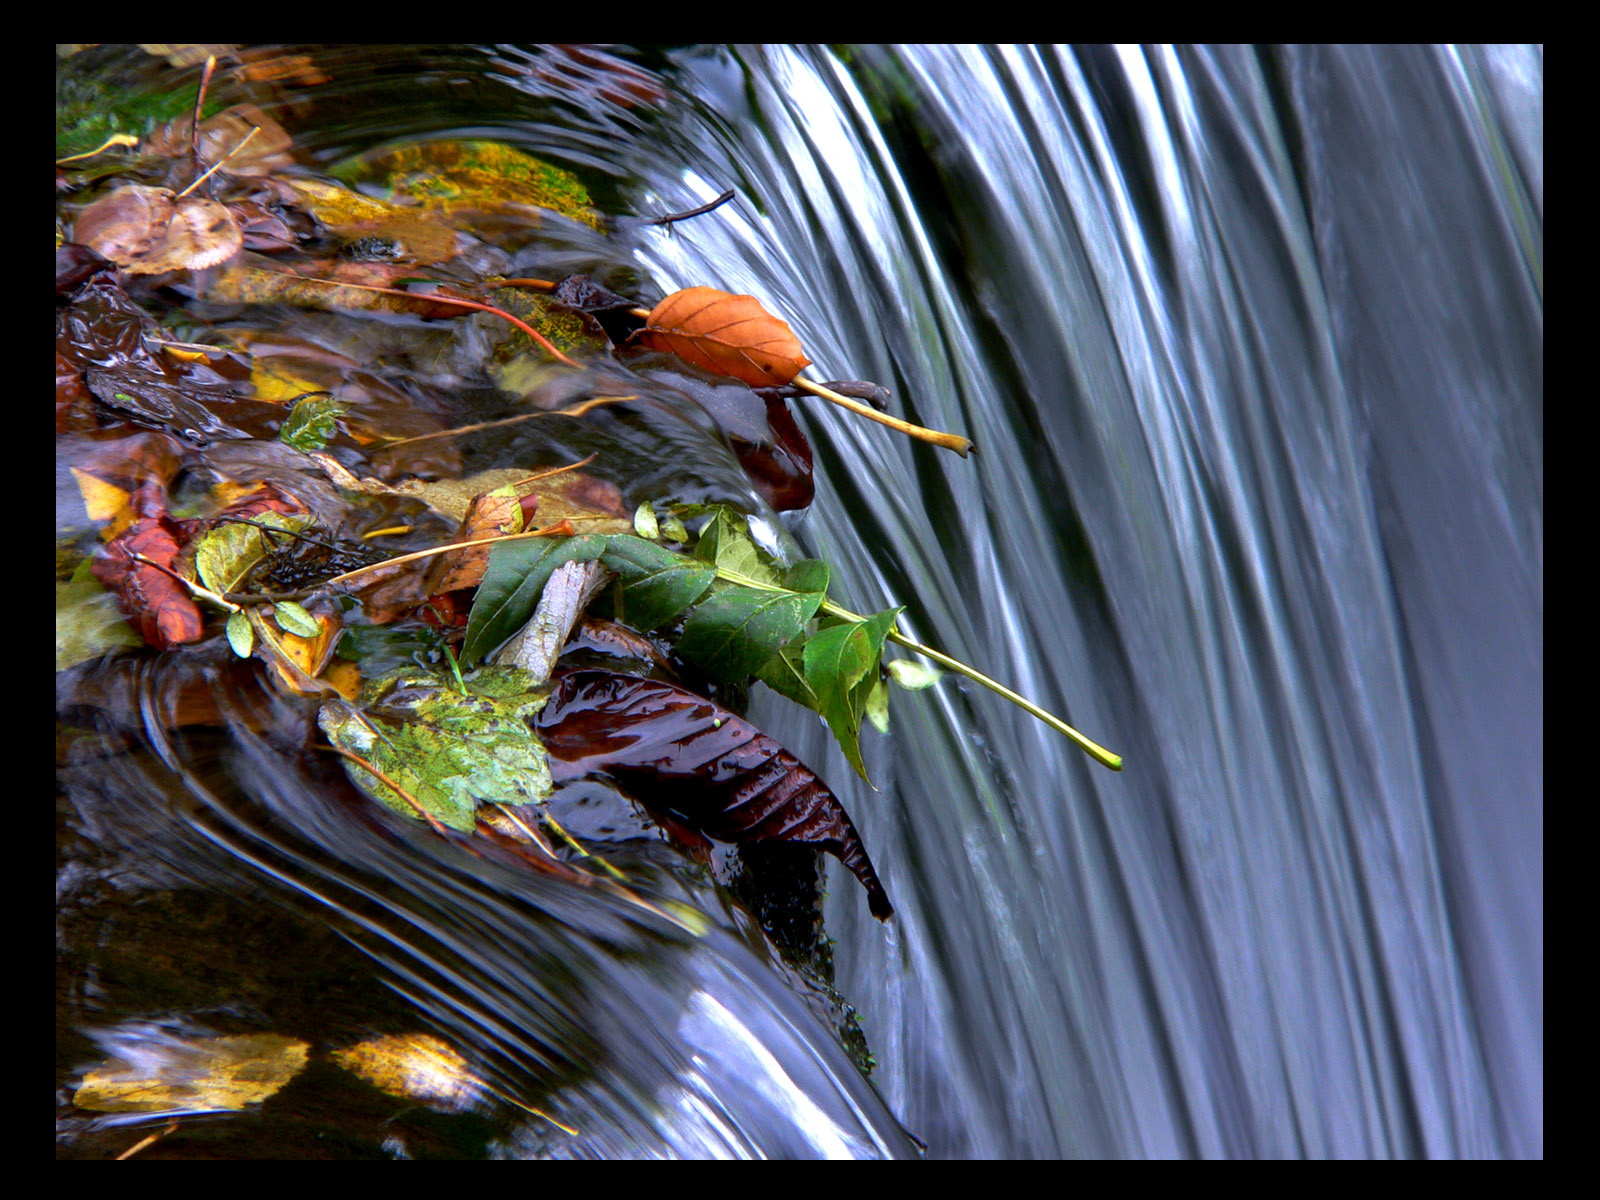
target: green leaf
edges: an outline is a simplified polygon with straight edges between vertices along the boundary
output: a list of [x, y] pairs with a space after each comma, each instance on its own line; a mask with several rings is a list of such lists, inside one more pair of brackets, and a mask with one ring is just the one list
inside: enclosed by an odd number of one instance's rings
[[143, 639], [124, 620], [115, 596], [91, 577], [86, 579], [55, 584], [56, 619], [55, 669], [59, 671], [116, 648], [143, 646]]
[[756, 670], [755, 676], [775, 691], [802, 706], [820, 713], [820, 700], [805, 677], [803, 656], [805, 651], [802, 643], [788, 645]]
[[890, 725], [889, 706], [889, 688], [887, 680], [880, 675], [874, 680], [865, 702], [865, 717], [880, 734], [888, 734]]
[[831, 573], [827, 564], [821, 560], [807, 559], [796, 563], [788, 570], [784, 585], [792, 591], [825, 593], [829, 585]]
[[[369, 710], [365, 714], [345, 702], [326, 701], [319, 712], [319, 724], [332, 744], [364, 757], [409, 794], [429, 814], [452, 829], [472, 830], [480, 803], [525, 804], [542, 800], [553, 788], [546, 753], [529, 723], [546, 701], [547, 693], [529, 690], [530, 674], [513, 668], [483, 668], [466, 680], [467, 694], [454, 689], [451, 678], [410, 665], [364, 684], [361, 698]], [[381, 780], [348, 760], [345, 768], [352, 781], [371, 798], [407, 816], [418, 819], [416, 808]]]
[[757, 670], [803, 630], [824, 599], [823, 593], [798, 594], [763, 590], [734, 585], [721, 585], [693, 609], [676, 646], [680, 655], [715, 678], [726, 681], [742, 680]]
[[314, 638], [320, 635], [321, 627], [317, 620], [301, 605], [292, 601], [279, 601], [274, 605], [273, 616], [279, 627], [289, 633], [306, 638]]
[[637, 508], [634, 517], [634, 527], [637, 534], [645, 539], [656, 540], [659, 536], [659, 525], [653, 507], [649, 501], [644, 501]]
[[806, 680], [818, 698], [818, 711], [823, 715], [852, 765], [863, 778], [867, 777], [860, 749], [859, 730], [871, 690], [876, 683], [883, 643], [901, 608], [896, 608], [875, 614], [859, 622], [847, 621], [821, 630], [806, 642], [803, 659]]
[[616, 534], [607, 538], [607, 546], [601, 561], [618, 575], [620, 587], [619, 618], [643, 632], [659, 628], [698, 600], [706, 592], [715, 576], [715, 568], [632, 535]]
[[337, 420], [344, 415], [345, 405], [330, 393], [320, 392], [306, 395], [298, 399], [280, 428], [279, 439], [302, 452], [321, 450], [337, 431]]
[[291, 539], [262, 532], [262, 527], [294, 533], [309, 526], [314, 519], [307, 515], [288, 515], [268, 510], [252, 518], [253, 524], [231, 521], [219, 522], [202, 537], [196, 552], [195, 564], [197, 572], [207, 588], [220, 594], [237, 590], [241, 582], [269, 551]]
[[471, 609], [460, 661], [468, 667], [475, 665], [524, 625], [533, 613], [548, 577], [558, 567], [569, 561], [597, 561], [606, 550], [606, 539], [598, 534], [559, 539], [528, 539], [494, 546]]
[[[756, 544], [749, 532], [747, 519], [735, 509], [718, 505], [711, 521], [702, 529], [694, 551], [695, 558], [762, 583], [782, 585], [783, 573], [767, 554]], [[826, 590], [822, 589], [792, 589], [797, 590]]]
[[254, 632], [246, 615], [243, 611], [230, 614], [226, 626], [226, 636], [233, 651], [240, 658], [249, 658], [253, 650]]

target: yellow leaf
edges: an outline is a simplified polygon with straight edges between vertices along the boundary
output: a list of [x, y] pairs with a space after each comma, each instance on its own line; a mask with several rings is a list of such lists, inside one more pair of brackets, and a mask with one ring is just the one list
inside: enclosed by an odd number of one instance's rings
[[96, 521], [110, 520], [127, 507], [130, 496], [129, 492], [74, 467], [70, 469], [78, 485], [89, 519]]
[[309, 1045], [274, 1033], [200, 1039], [155, 1036], [139, 1039], [123, 1057], [114, 1057], [86, 1074], [72, 1101], [80, 1108], [101, 1112], [237, 1111], [269, 1098], [298, 1074], [308, 1061]]
[[465, 1059], [440, 1039], [427, 1034], [381, 1036], [332, 1053], [332, 1058], [337, 1064], [389, 1094], [433, 1103], [447, 1108], [459, 1110], [471, 1106], [486, 1090], [485, 1083], [471, 1072]]

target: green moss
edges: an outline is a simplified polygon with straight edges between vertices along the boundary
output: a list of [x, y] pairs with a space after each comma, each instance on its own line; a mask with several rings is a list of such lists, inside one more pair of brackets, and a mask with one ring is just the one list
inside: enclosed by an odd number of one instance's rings
[[600, 230], [603, 224], [583, 183], [571, 173], [504, 144], [488, 141], [441, 141], [368, 153], [335, 166], [332, 173], [345, 184], [373, 187], [387, 200], [443, 210], [472, 209], [488, 212], [512, 212], [530, 207], [543, 208]]

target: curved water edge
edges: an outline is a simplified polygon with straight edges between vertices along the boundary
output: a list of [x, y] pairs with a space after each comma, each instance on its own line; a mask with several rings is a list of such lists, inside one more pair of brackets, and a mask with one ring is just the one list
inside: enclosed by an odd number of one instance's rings
[[[712, 215], [559, 248], [577, 271], [632, 251], [643, 294], [698, 284], [754, 294], [792, 325], [822, 377], [881, 380], [900, 416], [974, 437], [979, 452], [965, 461], [810, 400], [794, 402], [816, 449], [816, 503], [770, 528], [832, 564], [838, 601], [861, 612], [903, 603], [905, 632], [1010, 684], [1125, 758], [1114, 775], [1017, 709], [955, 678], [893, 699], [893, 731], [863, 739], [875, 791], [857, 779], [820, 720], [757, 688], [749, 716], [832, 784], [862, 834], [897, 911], [881, 926], [836, 863], [826, 910], [840, 992], [855, 1007], [877, 1065], [867, 1081], [842, 1045], [830, 1003], [776, 960], [752, 922], [661, 846], [608, 846], [634, 890], [583, 889], [329, 803], [293, 731], [304, 715], [268, 696], [224, 702], [224, 728], [163, 732], [160, 712], [193, 682], [160, 658], [124, 675], [147, 745], [64, 774], [73, 861], [58, 875], [58, 958], [75, 1032], [57, 1042], [58, 1071], [88, 1060], [92, 1026], [114, 1041], [116, 984], [143, 980], [138, 1021], [161, 996], [166, 906], [205, 950], [203, 972], [239, 989], [208, 1016], [353, 1037], [372, 1025], [433, 1029], [464, 1050], [498, 1094], [538, 1103], [542, 1117], [500, 1107], [477, 1152], [545, 1156], [902, 1156], [1071, 1156], [1542, 1156], [1542, 49], [1059, 49], [928, 47], [693, 48], [634, 56], [663, 82], [664, 108], [550, 82], [538, 49], [450, 50], [422, 70], [332, 71], [373, 123], [296, 132], [299, 148], [328, 160], [389, 136], [471, 131], [510, 139], [591, 174], [616, 208], [648, 216], [739, 193]], [[719, 495], [750, 494], [708, 420], [664, 410], [639, 446], [670, 444]], [[265, 1002], [249, 968], [264, 908], [313, 948]], [[186, 666], [227, 697], [223, 662]], [[432, 1145], [424, 1128], [395, 1136], [394, 1153]]]

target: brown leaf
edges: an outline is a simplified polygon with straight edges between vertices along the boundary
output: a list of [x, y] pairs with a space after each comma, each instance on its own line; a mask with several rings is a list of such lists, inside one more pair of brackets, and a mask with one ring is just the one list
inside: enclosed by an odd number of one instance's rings
[[118, 189], [88, 207], [75, 224], [74, 239], [122, 266], [128, 274], [157, 274], [178, 270], [198, 270], [217, 265], [233, 257], [242, 248], [242, 235], [230, 211], [216, 202], [193, 196], [178, 200], [169, 189], [132, 185]]
[[656, 305], [635, 341], [647, 348], [675, 353], [686, 361], [712, 373], [729, 376], [756, 387], [784, 386], [810, 362], [787, 323], [767, 312], [753, 296], [729, 294], [712, 288], [694, 287], [673, 293]]
[[552, 775], [558, 781], [601, 772], [636, 790], [641, 802], [669, 813], [713, 839], [735, 843], [779, 840], [810, 845], [839, 857], [867, 890], [871, 913], [883, 920], [892, 914], [892, 908], [861, 841], [842, 805], [821, 780], [778, 743], [729, 711], [689, 691], [662, 682], [605, 671], [580, 671], [561, 676], [538, 719], [540, 739], [550, 755]]

